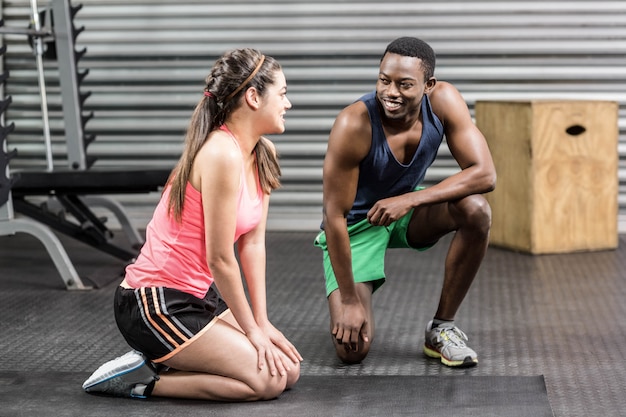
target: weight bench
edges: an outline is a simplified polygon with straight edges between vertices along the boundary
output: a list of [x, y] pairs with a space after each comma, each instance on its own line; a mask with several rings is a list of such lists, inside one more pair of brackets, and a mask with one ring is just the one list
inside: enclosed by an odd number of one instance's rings
[[[22, 172], [17, 174], [12, 190], [13, 204], [16, 211], [47, 225], [54, 229], [125, 261], [130, 261], [136, 256], [136, 252], [131, 252], [111, 242], [113, 234], [105, 225], [106, 219], [100, 219], [91, 211], [90, 206], [104, 206], [115, 214], [134, 248], [139, 249], [143, 241], [131, 224], [120, 205], [113, 200], [102, 196], [108, 194], [145, 193], [157, 191], [167, 181], [169, 170], [91, 170], [84, 171]], [[28, 196], [46, 196], [50, 198], [47, 203], [38, 205], [28, 200]], [[51, 206], [50, 200], [59, 202], [61, 210]], [[65, 217], [65, 213], [70, 214], [77, 221], [73, 222]]]
[[[13, 209], [27, 218], [13, 218], [9, 221], [0, 222], [0, 235], [13, 234], [20, 232], [28, 233], [36, 237], [43, 243], [61, 275], [67, 289], [89, 289], [82, 282], [57, 236], [50, 229], [60, 232], [126, 262], [132, 262], [136, 256], [143, 240], [126, 215], [122, 206], [114, 200], [106, 197], [105, 194], [131, 194], [157, 192], [166, 182], [170, 171], [165, 169], [109, 170], [90, 169], [85, 171], [17, 172], [13, 174], [13, 184], [11, 189]], [[91, 209], [96, 206], [102, 206], [114, 213], [127, 236], [134, 250], [130, 250], [113, 242], [113, 232], [106, 227], [106, 218], [99, 218]], [[48, 197], [43, 203], [38, 204], [28, 197]]]

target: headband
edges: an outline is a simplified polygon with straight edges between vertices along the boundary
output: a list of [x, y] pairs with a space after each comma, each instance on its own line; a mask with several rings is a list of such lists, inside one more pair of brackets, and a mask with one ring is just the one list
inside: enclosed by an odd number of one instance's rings
[[249, 83], [259, 71], [265, 59], [265, 55], [261, 55], [259, 62], [256, 67], [243, 83], [242, 83], [231, 93], [222, 101], [226, 102], [231, 99]]

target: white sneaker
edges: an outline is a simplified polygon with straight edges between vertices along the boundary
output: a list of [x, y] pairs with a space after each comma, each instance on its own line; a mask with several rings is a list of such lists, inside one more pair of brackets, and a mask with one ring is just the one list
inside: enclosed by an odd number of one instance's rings
[[151, 364], [142, 353], [133, 350], [121, 356], [102, 365], [84, 382], [82, 387], [86, 392], [107, 394], [113, 396], [135, 398], [147, 398], [146, 388], [150, 387], [150, 392], [154, 382], [159, 379]]

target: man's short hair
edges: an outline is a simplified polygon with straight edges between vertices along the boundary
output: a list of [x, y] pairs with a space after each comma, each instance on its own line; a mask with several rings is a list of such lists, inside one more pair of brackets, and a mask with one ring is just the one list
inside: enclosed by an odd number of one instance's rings
[[427, 43], [420, 39], [413, 37], [401, 37], [392, 41], [387, 47], [383, 56], [383, 57], [388, 53], [392, 53], [404, 56], [419, 58], [422, 62], [422, 66], [424, 73], [425, 81], [433, 77], [436, 62], [436, 58], [434, 50]]

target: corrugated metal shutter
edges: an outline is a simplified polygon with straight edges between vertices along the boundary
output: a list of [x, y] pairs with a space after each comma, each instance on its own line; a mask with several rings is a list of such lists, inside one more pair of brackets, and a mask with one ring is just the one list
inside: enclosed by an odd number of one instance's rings
[[[429, 41], [438, 54], [437, 78], [453, 82], [464, 95], [472, 112], [476, 100], [565, 98], [611, 100], [620, 102], [620, 231], [626, 231], [626, 2], [620, 1], [407, 1], [403, 2], [357, 1], [314, 2], [301, 0], [285, 1], [224, 1], [84, 0], [75, 20], [77, 25], [86, 27], [77, 40], [79, 48], [88, 47], [78, 66], [89, 69], [83, 88], [92, 92], [84, 107], [95, 115], [85, 129], [97, 137], [87, 150], [102, 165], [146, 165], [172, 166], [180, 153], [186, 123], [201, 94], [204, 78], [215, 59], [227, 49], [244, 46], [255, 47], [280, 60], [286, 73], [293, 108], [287, 115], [287, 132], [274, 140], [281, 154], [284, 187], [273, 195], [269, 227], [273, 229], [317, 229], [321, 215], [321, 168], [328, 132], [338, 110], [374, 87], [380, 56], [388, 42], [397, 36], [412, 35]], [[13, 103], [5, 116], [17, 126], [9, 140], [9, 147], [17, 147], [21, 155], [11, 163], [15, 167], [45, 164], [35, 66], [31, 49], [23, 36], [4, 35], [8, 50], [4, 65], [11, 71], [5, 94], [13, 96]], [[56, 164], [63, 164], [61, 105], [55, 62], [46, 63]], [[2, 1], [5, 26], [27, 26], [31, 7], [28, 0]], [[147, 222], [158, 195], [119, 197], [140, 225]], [[455, 164], [444, 146], [426, 179], [432, 183], [457, 170]]]

